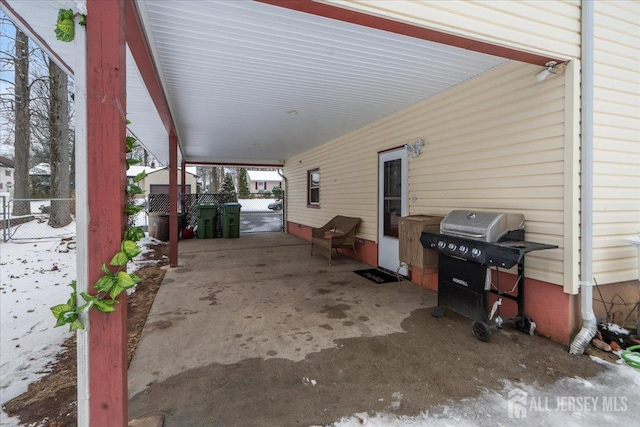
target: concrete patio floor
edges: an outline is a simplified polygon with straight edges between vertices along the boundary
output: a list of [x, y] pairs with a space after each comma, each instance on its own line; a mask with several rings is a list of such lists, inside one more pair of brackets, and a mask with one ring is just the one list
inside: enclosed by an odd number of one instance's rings
[[339, 255], [331, 266], [321, 255], [309, 256], [308, 242], [282, 233], [243, 235], [238, 239], [181, 240], [179, 266], [168, 271], [157, 295], [129, 370], [130, 419], [158, 413], [165, 416], [164, 426], [264, 426], [325, 425], [359, 412], [387, 412], [412, 416], [444, 404], [478, 396], [488, 390], [504, 392], [505, 381], [517, 384], [551, 384], [563, 378], [590, 378], [607, 369], [584, 356], [569, 356], [566, 347], [541, 337], [523, 334], [508, 326], [493, 333], [490, 343], [481, 342], [472, 337], [470, 320], [449, 312], [441, 320], [430, 316], [436, 301], [436, 295], [429, 291], [422, 306], [419, 288], [405, 280], [401, 293], [396, 283], [376, 284], [352, 272], [369, 266]]

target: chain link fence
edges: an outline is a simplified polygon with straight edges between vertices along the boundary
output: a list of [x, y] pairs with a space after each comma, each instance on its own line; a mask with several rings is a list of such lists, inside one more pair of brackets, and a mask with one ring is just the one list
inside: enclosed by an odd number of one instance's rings
[[75, 209], [75, 199], [9, 199], [5, 197], [0, 197], [0, 225], [3, 241], [14, 240], [33, 240], [59, 238], [74, 238], [76, 234]]
[[[56, 238], [70, 238], [76, 236], [75, 207], [75, 199], [11, 199], [0, 195], [0, 227], [3, 241], [14, 240], [32, 240]], [[217, 204], [217, 229], [220, 236], [222, 214], [219, 206], [224, 203], [241, 203], [240, 220], [240, 233], [278, 232], [284, 230], [284, 194], [279, 199], [271, 195], [256, 194], [246, 198], [239, 199], [237, 194], [187, 194], [179, 196], [178, 209], [180, 216], [181, 226], [197, 229], [198, 204]], [[146, 199], [140, 199], [137, 203], [145, 205], [146, 209], [130, 219], [137, 225], [147, 228], [150, 213], [169, 215], [169, 194], [152, 194]]]

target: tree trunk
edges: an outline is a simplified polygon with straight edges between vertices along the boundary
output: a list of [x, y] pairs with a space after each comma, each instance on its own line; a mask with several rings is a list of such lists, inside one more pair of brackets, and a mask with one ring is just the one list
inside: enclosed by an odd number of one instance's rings
[[218, 168], [216, 167], [212, 167], [211, 170], [210, 189], [210, 193], [214, 194], [218, 193], [219, 189], [219, 183]]
[[29, 62], [28, 37], [16, 28], [15, 55], [15, 137], [14, 145], [15, 153], [15, 178], [13, 216], [26, 215], [31, 213], [29, 198], [29, 168], [28, 164], [30, 148], [30, 124], [29, 101], [30, 97], [29, 88]]
[[50, 179], [50, 189], [51, 205], [49, 221], [49, 225], [55, 228], [63, 227], [71, 223], [70, 204], [70, 173], [69, 138], [68, 79], [64, 71], [49, 59], [49, 74], [50, 90], [49, 113], [50, 157], [51, 174]]

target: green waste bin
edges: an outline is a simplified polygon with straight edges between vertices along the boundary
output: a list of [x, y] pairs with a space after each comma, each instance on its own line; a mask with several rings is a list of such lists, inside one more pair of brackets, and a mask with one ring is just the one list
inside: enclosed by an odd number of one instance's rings
[[240, 233], [240, 213], [241, 205], [238, 203], [221, 203], [222, 227], [222, 238], [238, 238]]
[[202, 204], [197, 206], [197, 237], [202, 239], [207, 238], [212, 238], [216, 237], [216, 219], [218, 204]]

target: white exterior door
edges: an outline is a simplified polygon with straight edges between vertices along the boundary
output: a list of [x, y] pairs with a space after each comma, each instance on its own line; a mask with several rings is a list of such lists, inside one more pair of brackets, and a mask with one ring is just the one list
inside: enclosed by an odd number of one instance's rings
[[[379, 181], [378, 234], [378, 262], [379, 266], [395, 272], [399, 265], [399, 244], [398, 240], [399, 218], [408, 214], [408, 165], [406, 149], [405, 148], [379, 154]], [[406, 275], [407, 271], [404, 267], [399, 273]]]

